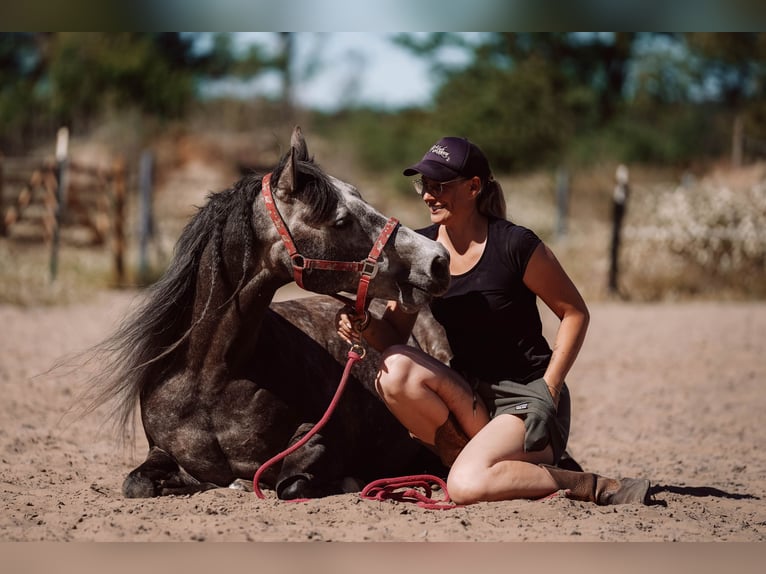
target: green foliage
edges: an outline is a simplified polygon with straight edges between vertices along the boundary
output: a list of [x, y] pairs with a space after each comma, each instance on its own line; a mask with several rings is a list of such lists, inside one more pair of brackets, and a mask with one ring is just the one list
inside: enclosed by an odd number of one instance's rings
[[[419, 157], [430, 143], [444, 134], [464, 135], [477, 142], [486, 152], [497, 172], [502, 173], [564, 164], [591, 165], [607, 161], [685, 165], [700, 159], [723, 156], [729, 151], [734, 113], [742, 113], [751, 150], [766, 139], [766, 109], [762, 104], [766, 90], [766, 34], [668, 34], [650, 33], [578, 34], [566, 33], [546, 34], [488, 33], [473, 44], [454, 34], [399, 35], [395, 42], [432, 61], [432, 69], [443, 77], [431, 109], [414, 118], [411, 110], [397, 115], [370, 110], [336, 118], [352, 125], [346, 132], [359, 144], [359, 159], [376, 171], [398, 167]], [[467, 65], [452, 68], [439, 60], [440, 49], [460, 47], [472, 54]], [[374, 142], [366, 141], [374, 133]]]
[[590, 166], [606, 162], [613, 163], [671, 165], [687, 165], [701, 159], [716, 157], [727, 152], [730, 139], [727, 134], [731, 124], [715, 115], [708, 107], [693, 108], [686, 106], [668, 106], [649, 115], [634, 109], [629, 109], [608, 125], [597, 131], [580, 133], [568, 141], [565, 152], [566, 162], [575, 165]]
[[[393, 41], [429, 61], [440, 82], [430, 107], [392, 111], [356, 108], [333, 114], [315, 114], [326, 132], [355, 142], [354, 154], [366, 168], [377, 173], [393, 171], [420, 157], [429, 144], [445, 134], [465, 135], [480, 144], [499, 173], [575, 162], [592, 163], [607, 159], [675, 164], [726, 152], [731, 140], [731, 122], [736, 114], [743, 118], [745, 135], [754, 143], [766, 141], [766, 34], [552, 33], [483, 33], [470, 36], [451, 33], [397, 35]], [[0, 147], [44, 129], [48, 134], [62, 122], [82, 128], [106, 112], [124, 113], [128, 110], [154, 119], [187, 119], [189, 112], [200, 108], [196, 86], [206, 79], [251, 78], [267, 70], [276, 71], [285, 78], [285, 94], [289, 94], [290, 78], [297, 78], [293, 56], [294, 33], [279, 34], [284, 50], [270, 55], [256, 44], [237, 52], [230, 34], [126, 33], [0, 33]], [[462, 50], [466, 57], [459, 64], [439, 58], [444, 50]], [[250, 118], [246, 125], [268, 124], [271, 118]], [[236, 106], [229, 106], [235, 119]]]
[[36, 118], [39, 123], [46, 117], [44, 96], [38, 88], [43, 66], [39, 53], [38, 36], [28, 33], [0, 33], [0, 146], [6, 147], [10, 140], [18, 140], [23, 133], [29, 131], [31, 118]]
[[442, 132], [469, 137], [481, 147], [497, 170], [504, 172], [544, 164], [558, 156], [572, 131], [573, 120], [558, 98], [549, 64], [537, 57], [523, 62], [511, 71], [497, 70], [482, 66], [471, 69], [448, 80], [440, 91], [437, 101], [436, 114], [440, 119]]
[[110, 33], [0, 33], [0, 146], [7, 148], [10, 141], [23, 140], [27, 133], [43, 124], [54, 129], [63, 123], [81, 129], [108, 111], [137, 110], [149, 118], [180, 119], [186, 116], [197, 96], [197, 82], [204, 78], [220, 78], [231, 74], [247, 76], [257, 73], [269, 63], [260, 51], [254, 48], [241, 57], [234, 53], [230, 37], [226, 34], [215, 34], [207, 50], [200, 50], [195, 45], [195, 36], [191, 34], [130, 32]]
[[318, 114], [315, 119], [315, 128], [329, 138], [339, 141], [353, 142], [353, 150], [354, 160], [362, 164], [364, 168], [380, 176], [391, 177], [392, 184], [403, 194], [411, 194], [409, 184], [400, 175], [402, 170], [422, 156], [427, 147], [443, 135], [432, 113], [418, 109], [412, 109], [395, 112], [388, 112], [361, 108], [337, 114]]
[[[99, 33], [59, 33], [52, 43], [49, 71], [52, 88], [52, 104], [56, 115], [66, 122], [84, 118], [108, 104], [114, 107], [135, 106], [147, 113], [170, 117], [181, 117], [194, 95], [194, 87], [184, 54], [191, 46], [171, 42], [148, 34], [132, 33], [103, 34]], [[187, 67], [181, 66], [186, 61]]]

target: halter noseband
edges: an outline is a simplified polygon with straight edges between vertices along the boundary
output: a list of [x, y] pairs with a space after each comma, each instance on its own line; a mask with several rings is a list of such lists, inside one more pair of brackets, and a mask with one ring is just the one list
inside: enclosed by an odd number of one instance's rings
[[303, 271], [313, 269], [355, 272], [360, 274], [356, 298], [356, 314], [361, 317], [366, 309], [367, 291], [372, 278], [378, 273], [378, 260], [385, 246], [399, 224], [398, 220], [392, 217], [387, 222], [366, 258], [360, 261], [349, 262], [314, 259], [305, 257], [299, 253], [283, 219], [280, 214], [274, 201], [270, 183], [272, 174], [268, 173], [262, 180], [262, 190], [264, 201], [270, 216], [291, 258], [295, 282], [303, 289]]

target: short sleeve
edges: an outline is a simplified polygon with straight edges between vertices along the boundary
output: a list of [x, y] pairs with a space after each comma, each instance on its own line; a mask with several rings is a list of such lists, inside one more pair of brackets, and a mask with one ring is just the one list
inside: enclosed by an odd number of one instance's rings
[[531, 230], [522, 226], [514, 225], [508, 230], [508, 236], [506, 245], [507, 249], [507, 255], [511, 268], [521, 277], [523, 277], [528, 263], [535, 250], [542, 242], [540, 238]]

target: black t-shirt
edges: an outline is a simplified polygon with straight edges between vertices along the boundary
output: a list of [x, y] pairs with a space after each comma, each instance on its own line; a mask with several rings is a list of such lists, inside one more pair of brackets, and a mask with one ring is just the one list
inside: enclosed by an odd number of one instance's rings
[[[476, 265], [466, 273], [452, 276], [450, 286], [446, 294], [433, 300], [431, 306], [433, 316], [444, 326], [453, 355], [451, 366], [468, 377], [491, 382], [508, 379], [523, 383], [541, 377], [550, 361], [551, 349], [542, 334], [542, 326], [535, 295], [522, 281], [530, 257], [541, 241], [535, 233], [528, 229], [499, 218], [490, 218], [485, 250]], [[439, 226], [435, 224], [418, 231], [435, 241]]]

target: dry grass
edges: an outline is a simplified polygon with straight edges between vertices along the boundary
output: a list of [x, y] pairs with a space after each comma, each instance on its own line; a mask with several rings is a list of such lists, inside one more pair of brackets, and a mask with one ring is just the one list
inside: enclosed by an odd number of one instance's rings
[[51, 255], [50, 247], [40, 240], [20, 240], [13, 238], [0, 238], [0, 303], [4, 303], [21, 306], [64, 304], [86, 300], [99, 291], [113, 286], [111, 254], [104, 248], [87, 248], [64, 244], [59, 251], [57, 276], [55, 282], [52, 278], [50, 269]]
[[[620, 284], [622, 295], [632, 300], [725, 299], [763, 298], [766, 294], [766, 272], [763, 254], [766, 250], [766, 165], [760, 164], [739, 170], [711, 169], [679, 188], [683, 172], [637, 167], [631, 169], [631, 192], [623, 237]], [[501, 177], [511, 219], [536, 231], [553, 249], [588, 301], [608, 299], [607, 281], [611, 235], [612, 192], [616, 165], [604, 165], [585, 172], [570, 172], [570, 202], [565, 235], [557, 232], [555, 172], [539, 172]], [[254, 139], [209, 133], [191, 136], [175, 133], [156, 144], [158, 173], [155, 200], [156, 236], [150, 250], [154, 276], [165, 267], [184, 224], [210, 192], [227, 188], [237, 177], [236, 165], [244, 156], [274, 161], [273, 134], [255, 146]], [[110, 247], [79, 247], [68, 241], [62, 241], [57, 281], [50, 282], [50, 247], [39, 238], [0, 238], [0, 302], [17, 305], [56, 304], [85, 300], [96, 291], [115, 285]], [[396, 215], [406, 226], [419, 227], [428, 224], [428, 216], [416, 196], [406, 197], [390, 192], [390, 183], [361, 171], [345, 146], [333, 145], [309, 134], [310, 147], [326, 171], [337, 174], [358, 186], [365, 198], [387, 215]], [[132, 182], [128, 200], [126, 284], [136, 285], [137, 249], [135, 206], [136, 191]], [[734, 240], [715, 253], [705, 231], [719, 233], [722, 225]], [[676, 225], [682, 217], [686, 226]]]

